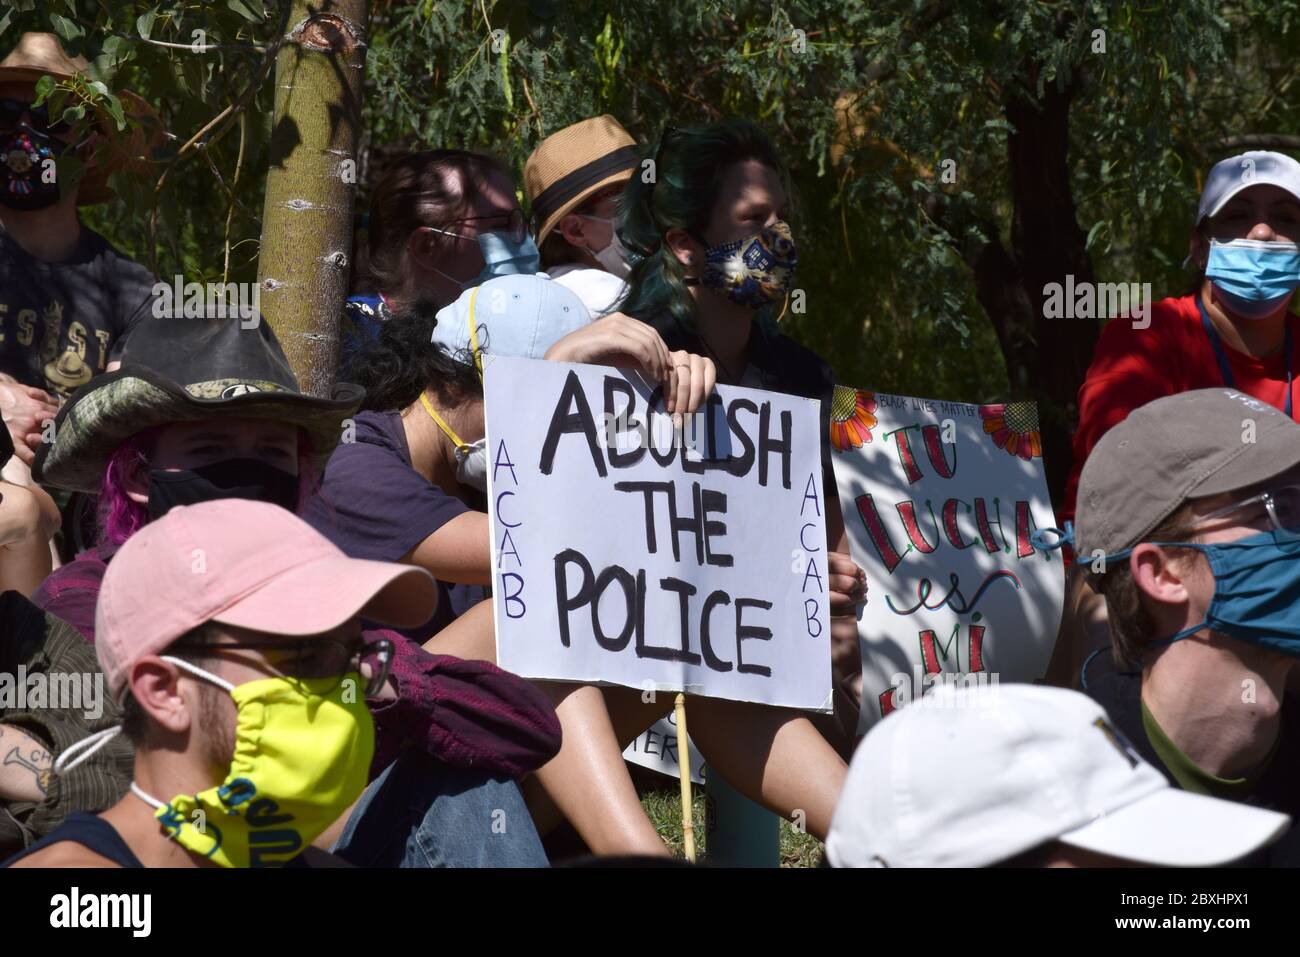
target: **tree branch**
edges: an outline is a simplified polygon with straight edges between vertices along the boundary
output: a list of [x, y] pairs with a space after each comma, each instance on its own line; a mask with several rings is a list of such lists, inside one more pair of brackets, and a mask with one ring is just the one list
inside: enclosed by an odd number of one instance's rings
[[1278, 134], [1241, 134], [1221, 139], [1214, 144], [1218, 150], [1235, 150], [1247, 148], [1262, 149], [1293, 149], [1300, 150], [1300, 135]]

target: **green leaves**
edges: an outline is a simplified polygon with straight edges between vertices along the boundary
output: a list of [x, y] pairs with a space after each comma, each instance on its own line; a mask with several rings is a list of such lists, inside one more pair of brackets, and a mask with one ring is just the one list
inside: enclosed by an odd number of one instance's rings
[[136, 21], [136, 25], [137, 31], [142, 38], [146, 39], [150, 39], [150, 35], [158, 15], [158, 8], [154, 7], [139, 16]]
[[49, 18], [52, 26], [59, 37], [66, 43], [73, 43], [81, 39], [85, 34], [83, 28], [73, 21], [57, 13], [50, 13]]
[[251, 23], [261, 23], [265, 20], [262, 5], [258, 0], [227, 0], [226, 5], [229, 9], [243, 17]]

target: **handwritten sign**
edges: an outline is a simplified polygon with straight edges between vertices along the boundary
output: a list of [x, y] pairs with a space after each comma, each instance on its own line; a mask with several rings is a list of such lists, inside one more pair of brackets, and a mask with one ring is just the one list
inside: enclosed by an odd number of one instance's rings
[[830, 709], [830, 659], [825, 557], [826, 547], [817, 401], [754, 390], [720, 386], [702, 411], [675, 431], [672, 417], [664, 413], [661, 392], [631, 371], [497, 356], [485, 364], [485, 394], [497, 649], [499, 666], [523, 676], [695, 694], [814, 710]]
[[[624, 759], [629, 762], [674, 778], [680, 778], [675, 711], [670, 711], [667, 716], [657, 721], [636, 738], [623, 752]], [[690, 779], [697, 784], [703, 784], [705, 771], [703, 757], [688, 736]]]
[[861, 733], [885, 715], [920, 696], [940, 682], [976, 685], [1005, 681], [1026, 682], [1043, 677], [1058, 629], [1065, 586], [1061, 553], [1037, 549], [1030, 540], [1034, 529], [1055, 526], [1043, 470], [1036, 405], [1029, 403], [976, 406], [836, 387], [831, 418], [832, 454], [839, 496], [854, 558], [867, 574], [868, 598], [858, 624], [864, 671]]

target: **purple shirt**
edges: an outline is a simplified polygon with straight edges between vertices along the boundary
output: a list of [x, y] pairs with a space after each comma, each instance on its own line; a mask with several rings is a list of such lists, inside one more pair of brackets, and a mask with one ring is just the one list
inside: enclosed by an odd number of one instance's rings
[[[427, 652], [419, 644], [391, 630], [367, 630], [364, 637], [370, 642], [386, 637], [395, 644], [391, 675], [397, 685], [397, 700], [368, 699], [376, 727], [376, 746], [370, 775], [378, 775], [407, 746], [420, 748], [432, 757], [454, 766], [480, 768], [490, 773], [516, 777], [542, 766], [558, 752], [561, 740], [560, 724], [548, 699], [530, 683], [487, 662], [463, 660]], [[95, 635], [95, 605], [106, 567], [119, 546], [103, 545], [85, 552], [50, 575], [33, 596], [33, 604], [73, 625], [92, 643]]]
[[[396, 563], [449, 521], [471, 510], [466, 504], [425, 479], [413, 467], [401, 416], [396, 412], [365, 411], [355, 416], [355, 441], [338, 444], [327, 465], [319, 493], [308, 502], [301, 517], [350, 557]], [[490, 597], [490, 589], [483, 585], [453, 584], [439, 581], [439, 607], [431, 621], [402, 633], [422, 643], [476, 604]]]

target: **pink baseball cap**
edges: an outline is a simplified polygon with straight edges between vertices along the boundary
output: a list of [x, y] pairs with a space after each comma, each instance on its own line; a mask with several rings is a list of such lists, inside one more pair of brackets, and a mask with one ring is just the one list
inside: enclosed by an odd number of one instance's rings
[[135, 661], [160, 653], [188, 631], [209, 621], [280, 635], [311, 635], [328, 631], [357, 616], [397, 627], [414, 627], [429, 621], [438, 604], [437, 581], [424, 569], [408, 565], [350, 558], [294, 514], [276, 505], [251, 500], [225, 499], [175, 508], [135, 533], [111, 560], [103, 579], [96, 610], [96, 651], [114, 700], [120, 700]]

